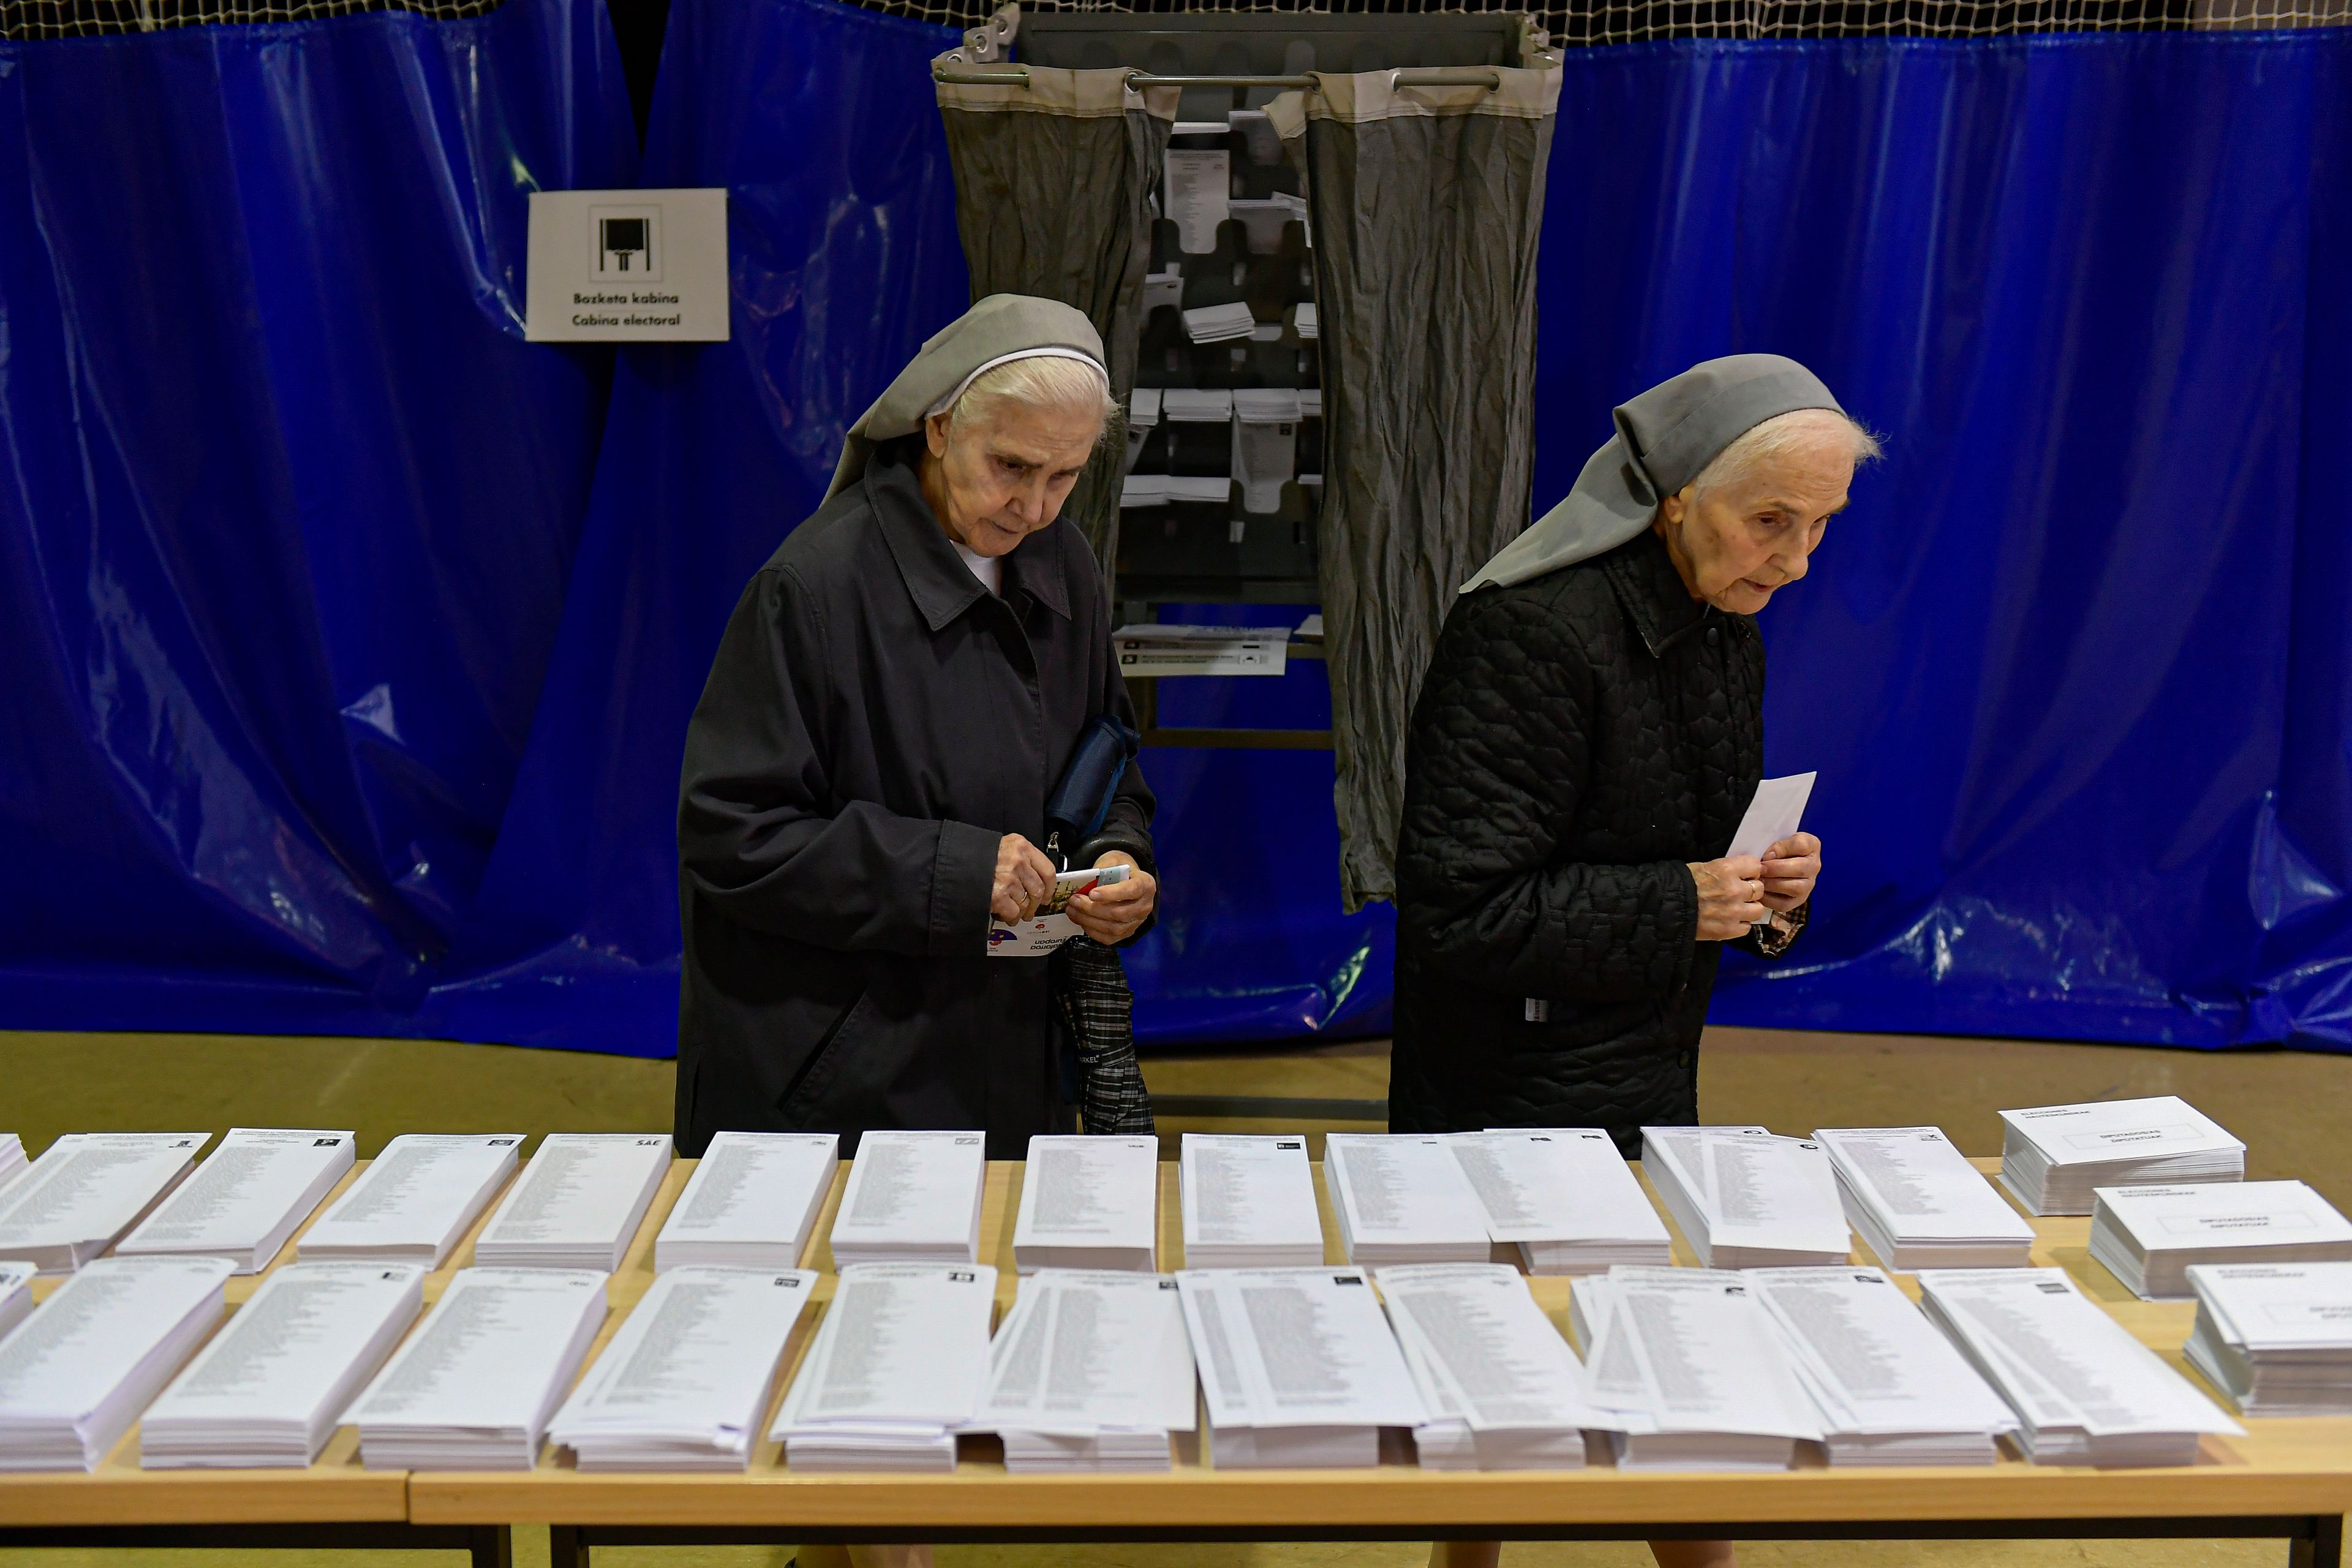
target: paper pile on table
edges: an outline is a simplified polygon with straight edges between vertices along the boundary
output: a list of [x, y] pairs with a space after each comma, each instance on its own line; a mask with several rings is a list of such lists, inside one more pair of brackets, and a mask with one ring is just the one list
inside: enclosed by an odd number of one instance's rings
[[1328, 1134], [1323, 1163], [1336, 1223], [1349, 1260], [1369, 1266], [1488, 1261], [1491, 1251], [1486, 1214], [1446, 1138], [1433, 1134]]
[[1986, 1177], [1958, 1151], [1939, 1128], [1925, 1127], [1818, 1130], [1813, 1136], [1829, 1153], [1846, 1217], [1881, 1263], [1893, 1269], [2028, 1267], [2035, 1236], [2031, 1224], [2012, 1209]]
[[1667, 1267], [1673, 1262], [1667, 1229], [1608, 1134], [1596, 1128], [1497, 1130], [1454, 1135], [1448, 1142], [1481, 1204], [1491, 1241], [1516, 1244], [1531, 1275], [1576, 1275], [1601, 1272], [1615, 1265]]
[[1507, 1264], [1453, 1264], [1383, 1268], [1375, 1275], [1391, 1325], [1429, 1418], [1413, 1430], [1421, 1468], [1453, 1470], [1580, 1469], [1586, 1462], [1584, 1429], [1606, 1425], [1584, 1400], [1581, 1373], [1570, 1349], [1534, 1300], [1524, 1280]]
[[352, 1131], [233, 1128], [198, 1170], [117, 1245], [118, 1253], [225, 1257], [236, 1264], [238, 1275], [257, 1273], [268, 1265], [296, 1229], [354, 1163], [355, 1135]]
[[2187, 1271], [2199, 1305], [2195, 1324], [2185, 1348], [2186, 1359], [2249, 1415], [2270, 1416], [2340, 1416], [2352, 1415], [2352, 1262], [2275, 1265], [2196, 1265]]
[[1182, 1136], [1180, 1156], [1180, 1192], [1186, 1266], [1191, 1268], [1308, 1267], [1322, 1262], [1324, 1239], [1304, 1135], [1187, 1134]]
[[1746, 1276], [1759, 1301], [1784, 1333], [1799, 1384], [1813, 1402], [1832, 1467], [1990, 1465], [1999, 1458], [1997, 1437], [2016, 1426], [2008, 1405], [1884, 1272], [1874, 1268], [1845, 1267], [1752, 1270]]
[[20, 1261], [0, 1262], [0, 1337], [4, 1337], [28, 1316], [35, 1304], [30, 1286], [38, 1272], [32, 1264]]
[[618, 1269], [672, 1161], [672, 1142], [668, 1134], [603, 1133], [554, 1133], [543, 1139], [525, 1170], [476, 1240], [472, 1262], [478, 1267], [501, 1268], [538, 1268], [611, 1274]]
[[2168, 1185], [2242, 1180], [2245, 1144], [2177, 1096], [2163, 1096], [2126, 1100], [2089, 1102], [2000, 1111], [2005, 1133], [2001, 1181], [2033, 1215], [2090, 1214], [2096, 1187], [2129, 1185]]
[[145, 1468], [304, 1468], [315, 1462], [358, 1390], [379, 1370], [421, 1310], [425, 1269], [420, 1264], [295, 1263], [272, 1273], [140, 1422], [141, 1465]]
[[989, 1369], [989, 1342], [996, 1270], [986, 1265], [922, 1263], [847, 1265], [840, 1269], [838, 1289], [772, 1430], [792, 1469], [820, 1472], [878, 1471], [946, 1473], [955, 1468], [957, 1434], [972, 1426]]
[[101, 1258], [79, 1271], [0, 1342], [0, 1471], [92, 1469], [109, 1453], [159, 1390], [210, 1332], [225, 1310], [224, 1286], [232, 1268], [225, 1258]]
[[1015, 1221], [1013, 1249], [1017, 1268], [1024, 1275], [1045, 1268], [1151, 1272], [1156, 1267], [1160, 1145], [1152, 1136], [1043, 1135], [1030, 1139]]
[[1001, 1434], [1007, 1469], [1013, 1473], [1163, 1472], [1171, 1468], [1173, 1437], [1196, 1429], [1195, 1368], [1175, 1279], [1149, 1273], [1048, 1269], [1023, 1279], [1014, 1307], [992, 1342], [989, 1379], [975, 1425]]
[[435, 1269], [446, 1263], [463, 1236], [515, 1170], [522, 1134], [480, 1135], [404, 1134], [393, 1139], [345, 1192], [326, 1209], [298, 1242], [298, 1256], [305, 1261], [412, 1262]]
[[0, 1191], [2, 1191], [27, 1168], [28, 1162], [22, 1146], [20, 1135], [14, 1132], [0, 1132]]
[[1211, 1422], [1211, 1461], [1215, 1468], [1369, 1468], [1379, 1464], [1381, 1429], [1419, 1427], [1430, 1418], [1364, 1269], [1354, 1268], [1186, 1270], [1177, 1277]]
[[105, 1252], [185, 1177], [210, 1133], [79, 1133], [61, 1135], [0, 1197], [0, 1258], [30, 1261], [45, 1274], [69, 1273]]
[[1815, 1141], [1780, 1137], [1756, 1127], [1643, 1128], [1644, 1169], [1704, 1267], [1714, 1268], [1821, 1266], [1845, 1262], [1851, 1255], [1852, 1240], [1829, 1156]]
[[984, 1134], [975, 1131], [877, 1131], [863, 1134], [829, 1238], [836, 1268], [868, 1262], [977, 1262], [985, 1174]]
[[2188, 1299], [2192, 1293], [2186, 1272], [2191, 1265], [2231, 1262], [2280, 1264], [2352, 1261], [2352, 1224], [2312, 1188], [2301, 1181], [2264, 1181], [2153, 1187], [2097, 1188], [2088, 1250], [2137, 1296], [2151, 1300]]
[[370, 1468], [436, 1470], [528, 1470], [535, 1465], [543, 1435], [602, 1325], [606, 1310], [605, 1275], [589, 1270], [474, 1268], [458, 1271], [425, 1322], [374, 1378], [344, 1418], [359, 1427], [362, 1465]]
[[683, 1264], [660, 1274], [549, 1426], [551, 1442], [573, 1449], [580, 1471], [740, 1471], [748, 1468], [768, 1399], [792, 1333], [812, 1298], [819, 1275], [799, 1269], [751, 1269]]
[[656, 1272], [690, 1265], [772, 1270], [795, 1268], [805, 1256], [819, 1214], [838, 1172], [838, 1134], [774, 1132], [719, 1131], [712, 1139], [655, 1242]]
[[2020, 1444], [2032, 1462], [2124, 1467], [2185, 1466], [2195, 1462], [2202, 1433], [2242, 1435], [2242, 1429], [2104, 1310], [2079, 1293], [2059, 1268], [1927, 1271], [1918, 1275], [1926, 1310], [2011, 1407], [2018, 1421]]

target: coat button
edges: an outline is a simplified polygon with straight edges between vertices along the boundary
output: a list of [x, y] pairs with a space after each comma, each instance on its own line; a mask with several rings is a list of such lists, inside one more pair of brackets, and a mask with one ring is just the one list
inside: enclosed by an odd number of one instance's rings
[[1711, 647], [1718, 643], [1718, 629], [1711, 625], [1706, 631], [1706, 641]]

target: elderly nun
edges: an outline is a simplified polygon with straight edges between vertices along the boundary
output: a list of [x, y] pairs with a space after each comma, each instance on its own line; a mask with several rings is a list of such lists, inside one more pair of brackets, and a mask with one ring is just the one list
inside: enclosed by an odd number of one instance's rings
[[[1046, 855], [1045, 805], [1088, 726], [1106, 713], [1133, 724], [1110, 642], [1106, 587], [1085, 538], [1058, 514], [1113, 412], [1100, 339], [1082, 313], [1052, 300], [997, 294], [935, 335], [851, 431], [828, 497], [750, 581], [727, 626], [687, 737], [678, 823], [684, 952], [675, 1134], [681, 1153], [698, 1155], [719, 1130], [839, 1131], [847, 1153], [866, 1129], [982, 1129], [990, 1158], [1021, 1158], [1030, 1135], [1066, 1129], [1060, 1032], [1045, 959], [989, 957], [990, 923], [1026, 920], [1052, 892], [1057, 865]], [[1128, 879], [1071, 900], [1067, 912], [1085, 934], [1109, 946], [1140, 935], [1155, 909], [1150, 792], [1130, 762], [1098, 830], [1087, 842], [1060, 845], [1071, 868], [1128, 866]]]

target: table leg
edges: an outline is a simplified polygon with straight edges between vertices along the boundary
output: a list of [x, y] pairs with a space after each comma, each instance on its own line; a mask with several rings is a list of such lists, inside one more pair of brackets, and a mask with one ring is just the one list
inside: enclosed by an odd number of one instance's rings
[[550, 1568], [590, 1568], [592, 1549], [583, 1539], [583, 1532], [580, 1528], [557, 1525], [550, 1528]]
[[2291, 1542], [2290, 1568], [2340, 1568], [2342, 1559], [2344, 1520], [2343, 1516], [2319, 1516], [2313, 1519], [2311, 1534], [2294, 1537]]
[[477, 1526], [468, 1530], [467, 1550], [471, 1568], [512, 1568], [511, 1530], [504, 1526]]

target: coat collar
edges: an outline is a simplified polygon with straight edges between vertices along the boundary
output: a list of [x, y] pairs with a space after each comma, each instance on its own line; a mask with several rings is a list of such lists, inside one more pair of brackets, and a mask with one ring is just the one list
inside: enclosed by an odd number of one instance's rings
[[1644, 531], [1599, 558], [1615, 593], [1654, 657], [1661, 657], [1720, 613], [1692, 596], [1683, 582], [1662, 539], [1652, 529]]
[[[989, 595], [957, 552], [923, 496], [916, 472], [894, 452], [886, 452], [871, 463], [861, 483], [909, 595], [931, 632], [938, 632]], [[1053, 546], [1044, 537], [1054, 531], [1050, 527], [1030, 536], [1005, 557], [1004, 593], [1022, 592], [1065, 619], [1070, 617], [1066, 586], [1052, 558]]]

